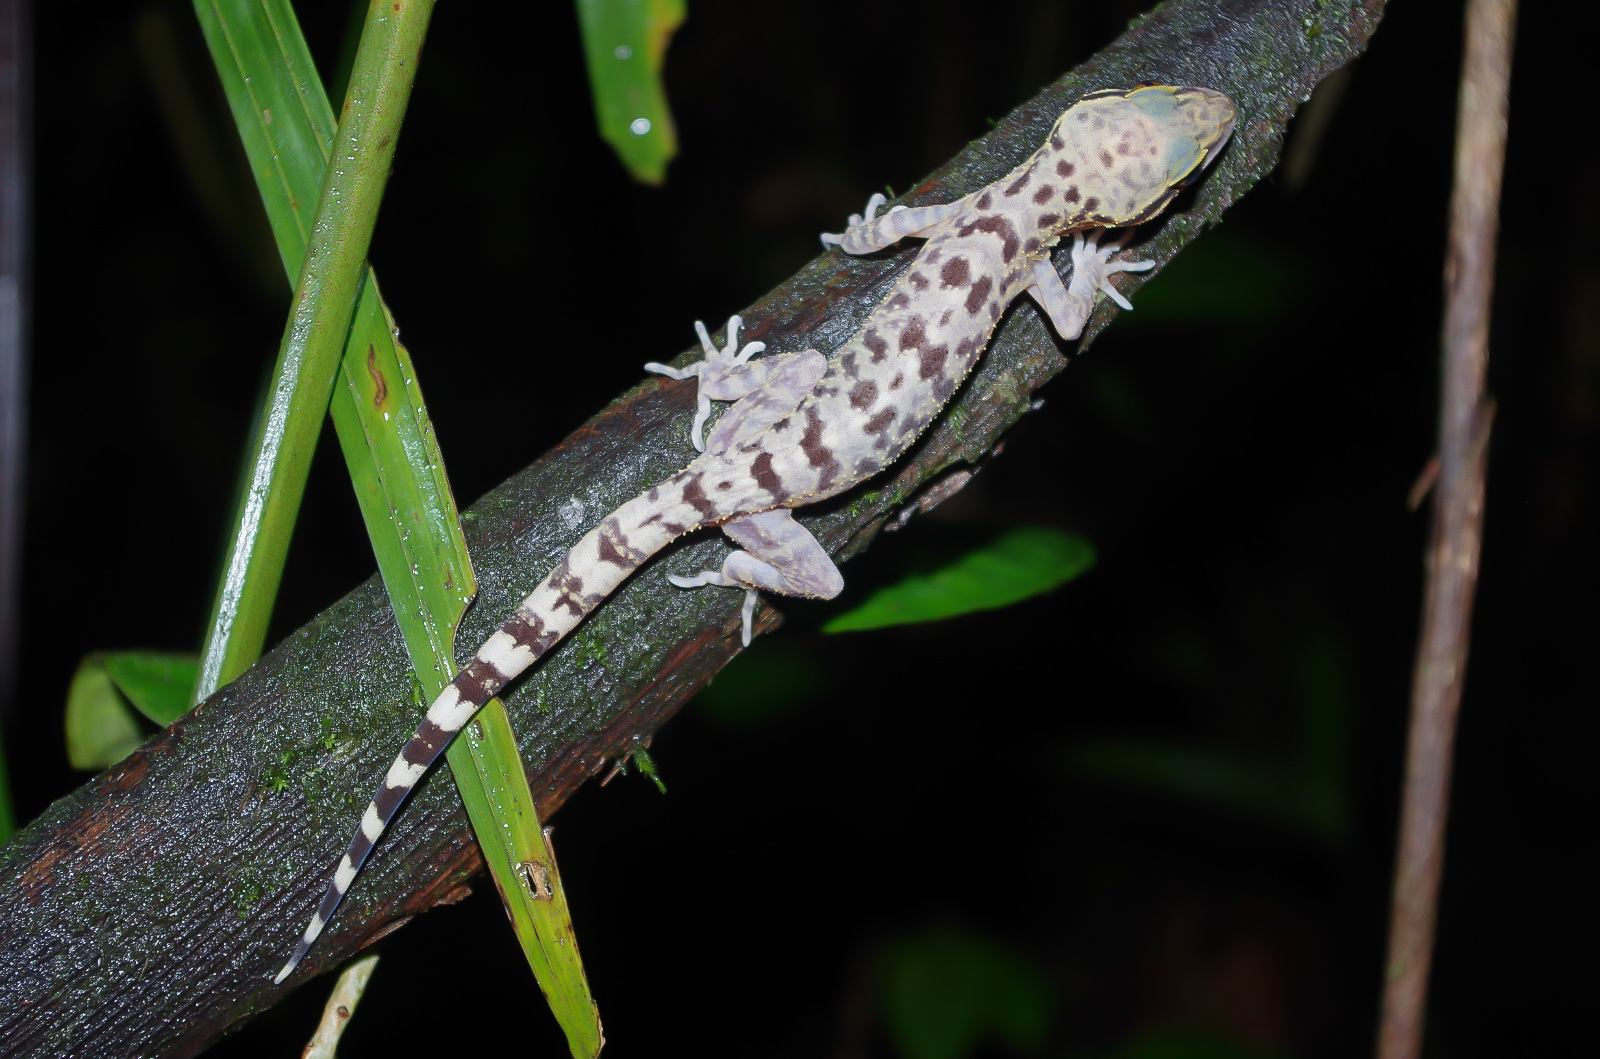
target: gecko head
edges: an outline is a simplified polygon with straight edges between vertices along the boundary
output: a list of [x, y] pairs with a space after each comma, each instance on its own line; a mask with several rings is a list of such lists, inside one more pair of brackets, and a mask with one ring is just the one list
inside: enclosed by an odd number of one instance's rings
[[1213, 162], [1231, 136], [1237, 116], [1233, 101], [1222, 92], [1202, 87], [1145, 86], [1132, 91], [1126, 97], [1129, 104], [1155, 124], [1166, 141], [1167, 179], [1175, 184], [1185, 181]]
[[1095, 223], [1117, 226], [1135, 225], [1156, 215], [1219, 154], [1230, 137], [1236, 121], [1236, 110], [1229, 96], [1210, 88], [1161, 85], [1143, 85], [1133, 88], [1092, 93], [1067, 110], [1058, 121], [1052, 142], [1061, 141], [1082, 158], [1086, 181], [1093, 173], [1107, 190]]

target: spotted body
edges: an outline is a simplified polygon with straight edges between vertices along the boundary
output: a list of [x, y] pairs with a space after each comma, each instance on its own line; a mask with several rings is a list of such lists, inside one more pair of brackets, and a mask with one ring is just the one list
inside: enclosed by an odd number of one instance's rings
[[[792, 518], [791, 509], [842, 493], [893, 463], [938, 414], [976, 362], [1009, 301], [1026, 292], [1034, 297], [1064, 340], [1080, 335], [1098, 290], [1127, 306], [1108, 280], [1113, 273], [1151, 267], [1112, 259], [1115, 248], [1074, 239], [1071, 284], [1064, 284], [1049, 255], [1063, 234], [1090, 228], [1134, 225], [1159, 213], [1189, 178], [1215, 157], [1232, 132], [1235, 110], [1227, 97], [1210, 89], [1146, 86], [1087, 95], [1058, 118], [1046, 143], [1007, 176], [953, 203], [876, 213], [880, 196], [840, 235], [822, 238], [852, 255], [874, 251], [909, 236], [927, 240], [881, 304], [830, 359], [813, 350], [750, 359], [763, 345], [738, 346], [739, 317], [729, 321], [727, 346], [718, 350], [697, 323], [706, 358], [682, 371], [653, 363], [646, 367], [678, 378], [699, 377], [699, 412], [690, 436], [702, 454], [681, 471], [606, 516], [578, 542], [443, 690], [384, 778], [307, 929], [276, 981], [284, 981], [320, 933], [396, 809], [474, 712], [574, 628], [645, 561], [681, 534], [717, 525], [739, 546], [718, 570], [670, 580], [681, 587], [713, 585], [743, 588], [745, 643], [758, 590], [827, 599], [842, 591], [842, 578], [822, 547]], [[733, 401], [708, 438], [699, 438], [713, 400]]]

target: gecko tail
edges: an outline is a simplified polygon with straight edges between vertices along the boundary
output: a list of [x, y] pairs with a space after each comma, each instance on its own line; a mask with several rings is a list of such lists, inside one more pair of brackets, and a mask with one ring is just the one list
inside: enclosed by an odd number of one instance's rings
[[390, 821], [415, 786], [472, 716], [507, 684], [538, 661], [650, 557], [677, 537], [710, 521], [701, 483], [704, 459], [659, 486], [624, 504], [585, 535], [477, 651], [473, 659], [446, 685], [391, 766], [366, 811], [293, 954], [273, 980], [279, 985], [291, 974], [326, 926]]
[[369, 804], [316, 910], [289, 960], [274, 978], [274, 984], [281, 984], [310, 949], [334, 913], [391, 819], [420, 779], [477, 710], [538, 657], [529, 651], [506, 652], [509, 635], [504, 625], [479, 650], [476, 656], [443, 690], [430, 707], [425, 718], [389, 768], [383, 784]]

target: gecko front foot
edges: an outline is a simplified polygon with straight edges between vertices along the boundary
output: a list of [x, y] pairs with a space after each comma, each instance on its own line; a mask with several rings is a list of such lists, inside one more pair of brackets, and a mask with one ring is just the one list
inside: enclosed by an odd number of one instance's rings
[[1156, 263], [1151, 260], [1131, 261], [1113, 260], [1113, 256], [1120, 250], [1120, 244], [1112, 243], [1103, 247], [1097, 246], [1093, 236], [1086, 239], [1082, 233], [1075, 233], [1071, 252], [1072, 272], [1070, 291], [1073, 295], [1091, 298], [1096, 290], [1104, 293], [1123, 310], [1132, 310], [1132, 304], [1109, 283], [1110, 276], [1120, 272], [1146, 271]]
[[663, 374], [678, 381], [698, 376], [697, 412], [691, 428], [690, 439], [696, 450], [705, 451], [704, 426], [710, 414], [712, 399], [736, 399], [743, 394], [743, 389], [726, 398], [728, 379], [754, 355], [766, 349], [765, 342], [750, 342], [740, 349], [737, 338], [743, 319], [735, 314], [726, 324], [727, 343], [720, 351], [712, 341], [702, 321], [695, 321], [695, 328], [706, 358], [680, 370], [659, 362], [649, 362], [643, 366], [646, 371]]

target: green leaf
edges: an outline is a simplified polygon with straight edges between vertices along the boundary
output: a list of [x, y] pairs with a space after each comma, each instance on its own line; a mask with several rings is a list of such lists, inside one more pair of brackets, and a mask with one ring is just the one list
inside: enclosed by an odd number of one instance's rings
[[0, 845], [4, 845], [16, 831], [16, 821], [10, 793], [11, 787], [3, 745], [0, 745]]
[[[288, 206], [298, 224], [292, 237], [282, 232], [283, 210], [274, 210], [274, 235], [295, 241], [301, 250], [294, 293], [253, 448], [254, 452], [202, 651], [197, 692], [202, 698], [243, 671], [259, 657], [316, 443], [360, 297], [368, 279], [366, 258], [433, 4], [431, 0], [414, 0], [404, 5], [371, 7], [353, 67], [351, 95], [334, 133], [341, 165], [314, 169], [314, 194]], [[261, 131], [304, 110], [291, 98], [294, 76], [275, 78], [277, 102], [287, 113], [276, 114], [240, 68], [252, 58], [282, 63], [284, 42], [299, 37], [297, 24], [283, 0], [265, 0], [260, 11], [276, 9], [277, 23], [258, 18], [256, 34], [219, 39], [216, 31], [207, 33], [237, 123]], [[252, 148], [275, 139], [268, 133], [244, 139], [264, 195], [282, 181], [269, 175], [295, 158], [257, 158]], [[228, 20], [221, 0], [214, 6], [195, 0], [202, 23], [209, 31]], [[293, 260], [292, 248], [279, 243], [286, 266]], [[308, 58], [298, 77], [315, 76]], [[241, 26], [252, 24], [248, 13], [237, 12]], [[314, 151], [300, 162], [315, 164]]]
[[997, 538], [994, 542], [933, 573], [911, 577], [897, 585], [877, 590], [864, 603], [824, 624], [823, 632], [855, 631], [938, 620], [964, 614], [1003, 607], [1052, 590], [1082, 574], [1095, 563], [1094, 547], [1084, 538], [1047, 527], [1019, 527]]
[[653, 757], [643, 745], [639, 744], [635, 746], [631, 756], [641, 773], [652, 780], [660, 793], [664, 795], [668, 792]]
[[122, 693], [142, 715], [158, 726], [165, 727], [188, 711], [198, 671], [198, 660], [194, 654], [147, 651], [106, 652], [103, 658], [108, 675]]
[[[371, 270], [366, 270], [332, 398], [331, 412], [387, 591], [418, 676], [430, 698], [441, 689], [453, 667], [454, 629], [476, 588], [449, 485], [409, 357], [393, 338], [398, 329], [380, 299]], [[299, 275], [335, 131], [334, 116], [287, 0], [196, 0], [196, 10], [222, 80], [288, 275]], [[446, 754], [469, 816], [524, 951], [576, 1055], [595, 1055], [601, 1044], [598, 1016], [586, 983], [555, 861], [537, 816], [504, 706], [493, 699]], [[370, 95], [374, 87], [359, 68], [352, 71], [352, 95]]]
[[195, 655], [150, 651], [94, 653], [82, 659], [69, 686], [65, 714], [66, 749], [71, 767], [88, 771], [104, 768], [124, 758], [144, 741], [149, 729], [140, 722], [140, 715], [157, 726], [166, 726], [187, 712], [198, 669]]
[[931, 929], [891, 942], [884, 954], [882, 1016], [887, 1034], [902, 1059], [962, 1059], [991, 1039], [1023, 1053], [1038, 1052], [1050, 1032], [1054, 998], [1047, 976], [1035, 963], [1022, 954], [969, 931], [944, 927]]
[[69, 685], [65, 714], [65, 734], [68, 759], [73, 769], [98, 770], [124, 758], [144, 740], [144, 733], [127, 701], [117, 690], [105, 667], [103, 655], [94, 654], [81, 661]]
[[661, 76], [667, 45], [686, 14], [686, 0], [578, 0], [578, 11], [585, 55], [600, 135], [612, 147], [635, 180], [655, 185], [663, 182], [667, 164], [677, 151], [675, 133]]

